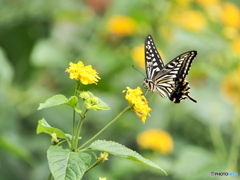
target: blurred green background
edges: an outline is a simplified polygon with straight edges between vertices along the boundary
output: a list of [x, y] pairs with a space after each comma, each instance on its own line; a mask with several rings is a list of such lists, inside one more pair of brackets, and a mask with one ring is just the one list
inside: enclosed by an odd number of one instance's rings
[[[68, 107], [58, 107], [37, 111], [39, 103], [56, 94], [72, 95], [76, 84], [65, 71], [68, 66], [69, 62], [83, 61], [85, 65], [92, 65], [99, 73], [101, 79], [97, 85], [87, 85], [84, 90], [89, 90], [108, 104], [112, 110], [106, 111], [95, 111], [90, 113], [85, 123], [82, 135], [84, 142], [92, 136], [128, 105], [123, 91], [127, 86], [134, 88], [142, 84], [144, 77], [131, 67], [134, 65], [145, 74], [143, 44], [147, 35], [151, 33], [165, 63], [182, 53], [191, 50], [197, 50], [198, 54], [193, 63], [187, 79], [191, 86], [191, 96], [198, 101], [196, 104], [189, 100], [176, 104], [155, 94], [149, 102], [152, 112], [145, 125], [132, 111], [126, 114], [101, 135], [100, 139], [112, 140], [123, 144], [160, 165], [170, 175], [166, 176], [158, 170], [117, 157], [109, 156], [110, 160], [95, 168], [85, 175], [83, 179], [90, 180], [96, 180], [100, 177], [106, 177], [110, 180], [142, 180], [149, 179], [153, 180], [164, 179], [168, 180], [181, 179], [210, 179], [210, 171], [221, 172], [240, 172], [240, 160], [239, 156], [240, 138], [240, 35], [240, 2], [236, 0], [229, 1], [215, 0], [175, 0], [171, 1], [163, 0], [156, 1], [142, 0], [93, 0], [77, 1], [53, 0], [49, 1], [39, 0], [35, 1], [19, 0], [0, 0], [0, 7], [0, 123], [0, 173], [1, 179], [38, 180], [47, 179], [49, 172], [46, 156], [46, 151], [50, 144], [50, 137], [44, 134], [36, 135], [37, 121], [43, 117], [53, 126], [70, 133], [71, 127], [72, 110]], [[139, 134], [150, 129], [160, 129], [168, 133], [173, 140], [174, 148], [165, 154], [155, 150], [140, 148], [136, 140]], [[160, 138], [161, 144], [169, 143]]]

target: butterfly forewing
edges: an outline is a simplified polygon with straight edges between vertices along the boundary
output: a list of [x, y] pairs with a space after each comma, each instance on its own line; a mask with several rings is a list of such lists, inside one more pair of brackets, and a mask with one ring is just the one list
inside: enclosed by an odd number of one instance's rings
[[163, 97], [168, 96], [173, 102], [178, 103], [182, 100], [188, 98], [195, 102], [197, 102], [188, 95], [190, 89], [189, 84], [185, 79], [191, 66], [192, 61], [196, 57], [197, 53], [196, 51], [192, 51], [186, 52], [178, 56], [164, 66], [161, 58], [157, 51], [153, 41], [149, 34], [146, 39], [145, 46], [145, 56], [146, 70], [147, 78], [145, 79], [145, 83], [147, 87], [150, 91], [155, 91], [159, 93]]
[[147, 78], [148, 78], [152, 79], [164, 66], [163, 62], [159, 54], [152, 38], [151, 35], [148, 35], [145, 41], [145, 63]]
[[179, 59], [183, 61], [178, 72], [178, 77], [181, 78], [185, 78], [188, 73], [189, 70], [191, 66], [191, 64], [193, 60], [196, 56], [197, 55], [197, 51], [191, 51], [184, 53], [179, 56], [181, 58]]
[[194, 58], [196, 57], [197, 53], [196, 51], [188, 51], [190, 52], [186, 52], [178, 56], [164, 66], [159, 73], [157, 73], [153, 79], [154, 80], [156, 81], [157, 79], [164, 78], [180, 78], [184, 79], [188, 73], [189, 70], [191, 66], [191, 64]]

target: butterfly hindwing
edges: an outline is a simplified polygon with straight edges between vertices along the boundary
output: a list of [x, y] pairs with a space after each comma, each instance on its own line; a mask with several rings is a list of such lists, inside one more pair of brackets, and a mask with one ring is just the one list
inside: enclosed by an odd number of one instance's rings
[[188, 98], [193, 101], [196, 102], [196, 101], [188, 95], [190, 89], [189, 84], [185, 79], [191, 66], [192, 61], [196, 57], [197, 53], [196, 51], [192, 51], [186, 52], [178, 56], [172, 60], [164, 66], [161, 58], [156, 48], [150, 35], [148, 35], [146, 39], [145, 46], [145, 55], [146, 71], [147, 77], [144, 82], [147, 87], [150, 91], [154, 91], [159, 93], [163, 97], [168, 96], [171, 101], [178, 103], [182, 100]]

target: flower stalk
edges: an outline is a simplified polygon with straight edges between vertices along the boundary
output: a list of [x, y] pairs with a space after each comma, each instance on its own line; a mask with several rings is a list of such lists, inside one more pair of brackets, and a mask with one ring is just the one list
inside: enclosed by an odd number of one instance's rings
[[103, 163], [104, 161], [108, 160], [108, 153], [106, 152], [104, 152], [100, 154], [100, 157], [98, 157], [96, 162], [91, 166], [87, 169], [85, 173], [86, 173], [98, 165]]
[[81, 118], [78, 124], [74, 138], [73, 148], [71, 149], [75, 150], [76, 149], [78, 145], [78, 139], [79, 141], [78, 137], [79, 138], [82, 126], [85, 119], [85, 116], [88, 110], [86, 110], [84, 114], [83, 113], [83, 117], [82, 115]]
[[78, 151], [80, 150], [85, 146], [91, 142], [97, 137], [111, 125], [118, 119], [126, 112], [130, 110], [132, 108], [129, 106], [127, 107], [121, 112], [111, 121], [103, 128], [95, 135], [90, 139], [79, 147], [77, 150]]
[[[74, 146], [74, 142], [77, 141], [75, 140], [79, 138], [75, 136], [76, 132], [75, 133], [76, 129], [75, 131], [76, 117], [76, 112], [73, 108], [73, 114], [72, 129], [72, 145], [71, 143], [72, 150], [76, 148], [76, 146]], [[74, 91], [74, 96], [76, 96], [78, 91], [80, 87], [80, 83], [78, 82], [77, 81], [76, 87]]]

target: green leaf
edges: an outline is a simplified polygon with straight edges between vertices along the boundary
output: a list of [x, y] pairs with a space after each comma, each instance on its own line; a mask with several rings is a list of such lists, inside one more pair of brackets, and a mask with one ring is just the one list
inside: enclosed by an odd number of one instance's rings
[[[44, 103], [40, 103], [38, 110], [41, 110], [42, 109], [51, 107], [61, 105], [68, 105], [72, 107], [76, 107], [78, 104], [78, 98], [75, 96], [71, 96], [68, 100], [68, 98], [61, 94], [57, 94], [59, 95], [55, 95], [46, 100]], [[80, 110], [79, 107], [78, 109]]]
[[92, 106], [92, 109], [95, 110], [109, 110], [110, 109], [108, 105], [99, 98], [98, 99], [99, 103], [96, 105]]
[[107, 110], [111, 109], [107, 106], [98, 104], [99, 105], [94, 105], [89, 107], [88, 109], [95, 110]]
[[10, 137], [12, 136], [6, 136], [6, 137], [2, 134], [0, 138], [0, 147], [2, 152], [4, 151], [11, 155], [16, 157], [23, 162], [25, 161], [26, 162], [31, 166], [35, 165], [34, 164], [34, 156], [33, 158], [32, 154], [28, 148], [21, 143], [21, 141], [17, 141], [17, 142]]
[[76, 106], [76, 105], [78, 102], [78, 98], [75, 96], [71, 96], [68, 101], [69, 102], [63, 103], [72, 107]]
[[53, 135], [51, 134], [56, 133], [57, 137], [63, 139], [67, 139], [67, 137], [64, 133], [64, 132], [59, 129], [51, 127], [46, 121], [43, 117], [42, 119], [38, 121], [38, 124], [36, 133], [38, 134], [42, 133], [46, 133], [50, 135]]
[[69, 101], [68, 98], [67, 99], [64, 95], [58, 94], [60, 95], [56, 95], [49, 98], [43, 103], [40, 103], [38, 110], [41, 110], [42, 109], [51, 107], [64, 104], [68, 102]]
[[74, 107], [74, 109], [77, 113], [81, 114], [82, 112], [80, 109], [78, 102], [78, 97], [74, 96], [72, 96], [68, 99], [70, 100], [66, 103], [64, 104], [66, 105], [70, 105], [68, 106]]
[[114, 155], [127, 159], [133, 161], [146, 165], [156, 168], [160, 169], [161, 170], [167, 175], [167, 173], [159, 166], [153, 162], [147, 159], [146, 159], [136, 152], [118, 143], [111, 141], [102, 140], [98, 140], [94, 142], [88, 147], [89, 149], [107, 152]]
[[[92, 110], [108, 110], [110, 109], [108, 105], [99, 98], [95, 96], [94, 95], [94, 94], [88, 91], [86, 92], [88, 93], [90, 97], [89, 98], [85, 100], [85, 102], [87, 109]], [[94, 98], [96, 99], [96, 103], [91, 102]]]
[[91, 160], [91, 156], [90, 155], [86, 153], [76, 152], [72, 152], [68, 149], [62, 149], [61, 147], [57, 146], [50, 146], [50, 147], [47, 152], [47, 157], [50, 169], [54, 179], [59, 180], [80, 180], [90, 165]]

